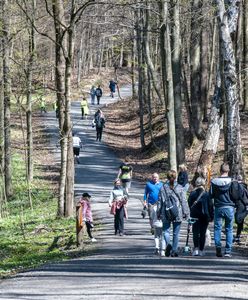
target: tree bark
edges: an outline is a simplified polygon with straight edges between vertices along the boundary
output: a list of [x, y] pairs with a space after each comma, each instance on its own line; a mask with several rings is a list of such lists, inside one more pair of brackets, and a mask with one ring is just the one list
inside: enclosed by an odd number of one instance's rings
[[218, 15], [219, 26], [222, 48], [222, 53], [224, 61], [224, 76], [223, 76], [225, 88], [225, 92], [227, 104], [227, 159], [229, 163], [232, 175], [243, 173], [241, 144], [240, 127], [239, 104], [239, 100], [237, 88], [237, 80], [236, 61], [234, 48], [232, 38], [235, 40], [238, 16], [239, 12], [238, 8], [240, 1], [235, 1], [237, 0], [230, 1], [230, 6], [228, 12], [225, 8], [224, 0], [216, 0]]
[[244, 105], [243, 109], [246, 111], [248, 111], [248, 2], [244, 0], [243, 4], [244, 24], [243, 32], [244, 36], [243, 38], [244, 48], [243, 55], [244, 65], [243, 63], [244, 77], [243, 85], [244, 93]]

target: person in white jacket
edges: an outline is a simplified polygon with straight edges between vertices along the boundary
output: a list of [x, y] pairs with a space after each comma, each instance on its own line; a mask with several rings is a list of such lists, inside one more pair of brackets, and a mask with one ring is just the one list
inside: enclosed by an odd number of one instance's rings
[[151, 207], [150, 218], [152, 222], [152, 226], [154, 230], [155, 251], [155, 255], [158, 255], [165, 256], [165, 249], [166, 245], [163, 232], [162, 231], [163, 224], [161, 220], [158, 220], [157, 215], [157, 202]]

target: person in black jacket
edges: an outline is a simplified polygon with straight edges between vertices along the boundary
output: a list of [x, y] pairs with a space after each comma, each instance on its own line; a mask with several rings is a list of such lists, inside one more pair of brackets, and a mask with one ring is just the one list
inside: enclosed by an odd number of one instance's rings
[[234, 243], [240, 244], [240, 237], [243, 230], [245, 217], [248, 215], [248, 195], [247, 186], [243, 181], [242, 175], [238, 175], [236, 180], [233, 180], [231, 186], [230, 190], [233, 198], [235, 202], [236, 206], [235, 219], [235, 223], [237, 224], [237, 228], [236, 235], [234, 239]]
[[220, 177], [215, 178], [211, 180], [210, 191], [210, 195], [211, 199], [214, 199], [214, 237], [216, 249], [216, 257], [222, 257], [221, 241], [222, 227], [222, 223], [224, 220], [225, 227], [226, 241], [225, 248], [225, 252], [224, 257], [231, 257], [232, 244], [233, 240], [233, 228], [234, 214], [235, 204], [232, 197], [230, 193], [230, 189], [232, 180], [228, 175], [229, 171], [230, 171], [228, 163], [223, 163], [220, 168], [220, 173], [221, 173]]
[[185, 193], [185, 196], [189, 188], [189, 182], [187, 169], [186, 165], [182, 164], [180, 165], [179, 166], [179, 171], [177, 179], [177, 183], [181, 185], [182, 186]]
[[192, 254], [194, 256], [204, 256], [205, 237], [209, 222], [213, 220], [213, 203], [210, 198], [208, 193], [205, 189], [205, 185], [206, 183], [204, 178], [198, 177], [195, 182], [196, 188], [191, 192], [188, 200], [190, 209], [190, 217], [198, 219], [192, 226], [193, 236], [194, 250]]

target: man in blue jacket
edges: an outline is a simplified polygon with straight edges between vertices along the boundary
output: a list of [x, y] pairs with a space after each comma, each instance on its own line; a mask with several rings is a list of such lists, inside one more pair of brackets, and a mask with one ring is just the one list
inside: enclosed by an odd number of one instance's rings
[[151, 180], [146, 183], [144, 195], [144, 207], [148, 208], [148, 212], [151, 228], [152, 226], [152, 221], [150, 217], [150, 214], [152, 206], [157, 202], [159, 198], [159, 194], [160, 190], [163, 185], [163, 183], [159, 181], [159, 176], [157, 173], [153, 173], [152, 176]]
[[229, 164], [223, 163], [220, 168], [220, 173], [221, 173], [220, 177], [215, 178], [211, 181], [210, 192], [210, 198], [214, 199], [214, 237], [216, 249], [216, 257], [222, 257], [221, 242], [221, 238], [222, 222], [224, 219], [225, 225], [226, 243], [225, 248], [225, 252], [224, 257], [231, 257], [232, 244], [233, 238], [233, 232], [234, 210], [235, 205], [232, 199], [230, 193], [230, 188], [232, 179], [228, 176], [229, 170]]

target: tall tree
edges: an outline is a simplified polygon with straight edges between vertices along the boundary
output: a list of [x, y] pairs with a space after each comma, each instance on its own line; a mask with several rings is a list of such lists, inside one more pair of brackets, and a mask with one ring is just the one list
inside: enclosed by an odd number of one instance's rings
[[237, 87], [238, 82], [236, 66], [235, 49], [234, 43], [237, 27], [240, 0], [230, 0], [229, 2], [228, 9], [226, 9], [224, 0], [216, 0], [218, 15], [219, 27], [221, 43], [224, 68], [223, 81], [224, 81], [227, 112], [226, 120], [227, 124], [227, 135], [226, 139], [227, 143], [227, 159], [230, 165], [232, 175], [243, 173], [241, 144], [240, 127], [239, 104], [239, 99]]

